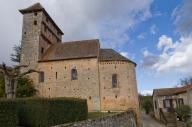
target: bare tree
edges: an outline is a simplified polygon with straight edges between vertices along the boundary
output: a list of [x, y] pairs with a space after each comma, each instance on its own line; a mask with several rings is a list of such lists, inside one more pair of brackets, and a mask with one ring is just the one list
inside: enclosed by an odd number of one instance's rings
[[192, 77], [187, 77], [189, 78], [180, 79], [180, 84], [178, 84], [184, 86], [187, 85], [191, 85], [192, 83]]
[[30, 65], [24, 65], [16, 66], [13, 68], [7, 67], [6, 64], [3, 63], [1, 67], [0, 65], [0, 72], [3, 73], [5, 81], [5, 92], [7, 99], [15, 99], [16, 97], [17, 82], [19, 78], [23, 77], [25, 75], [35, 72], [39, 73], [40, 72], [32, 69], [31, 69], [25, 72], [21, 73], [20, 74], [20, 70], [19, 72], [20, 68], [27, 67]]

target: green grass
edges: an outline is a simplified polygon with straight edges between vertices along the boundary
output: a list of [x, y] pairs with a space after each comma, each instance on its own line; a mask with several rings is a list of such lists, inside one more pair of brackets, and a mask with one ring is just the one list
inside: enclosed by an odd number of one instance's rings
[[110, 115], [117, 113], [115, 112], [110, 112], [112, 113], [104, 112], [89, 112], [88, 115], [88, 119], [92, 119], [100, 117], [102, 117]]

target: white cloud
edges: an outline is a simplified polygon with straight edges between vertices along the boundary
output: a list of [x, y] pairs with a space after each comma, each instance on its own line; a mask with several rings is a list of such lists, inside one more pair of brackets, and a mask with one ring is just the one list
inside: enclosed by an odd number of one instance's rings
[[172, 38], [163, 35], [159, 38], [159, 42], [157, 47], [162, 48], [164, 49], [160, 55], [145, 55], [148, 53], [145, 53], [144, 57], [143, 64], [157, 71], [158, 72], [164, 72], [173, 71], [180, 72], [185, 74], [189, 74], [192, 73], [192, 60], [191, 62], [192, 54], [192, 36], [185, 37], [181, 37], [178, 41], [174, 42], [173, 43]]
[[121, 55], [127, 58], [128, 58], [129, 54], [128, 56], [128, 52], [120, 52]]
[[159, 39], [159, 41], [157, 47], [159, 49], [160, 49], [164, 48], [164, 52], [168, 51], [169, 49], [174, 47], [172, 38], [165, 35], [162, 35]]
[[150, 28], [150, 33], [153, 35], [155, 35], [157, 30], [157, 27], [154, 23]]
[[176, 26], [176, 30], [182, 35], [187, 35], [192, 34], [192, 17], [190, 16], [192, 11], [192, 4], [191, 0], [184, 0], [183, 3], [176, 8], [175, 9], [172, 14], [173, 19], [174, 17], [174, 22]]
[[140, 94], [145, 96], [148, 95], [152, 95], [153, 94], [153, 90], [144, 90], [140, 92]]
[[123, 51], [119, 53], [121, 54], [121, 55], [129, 59], [134, 60], [135, 58], [135, 54], [131, 54], [125, 51]]
[[0, 54], [6, 54], [0, 58], [0, 62], [3, 61], [8, 61], [10, 54], [13, 45], [20, 42], [21, 38], [22, 20], [22, 15], [17, 10], [28, 7], [36, 2], [40, 2], [45, 8], [50, 15], [61, 28], [65, 32], [64, 41], [87, 39], [97, 38], [101, 39], [101, 43], [102, 47], [117, 48], [123, 45], [128, 42], [130, 38], [127, 32], [137, 24], [151, 17], [150, 6], [153, 0], [118, 0], [120, 1], [114, 0], [77, 0], [79, 1], [71, 0], [29, 0], [25, 1], [15, 0], [8, 0], [4, 1], [0, 1], [0, 15], [6, 15], [1, 19], [0, 26], [1, 31], [0, 32], [1, 37], [0, 40], [1, 45], [3, 45], [2, 49], [0, 50]]
[[142, 33], [138, 35], [137, 38], [140, 39], [144, 39], [146, 34], [147, 33]]
[[143, 52], [143, 56], [145, 57], [152, 56], [152, 52], [151, 54], [146, 48]]

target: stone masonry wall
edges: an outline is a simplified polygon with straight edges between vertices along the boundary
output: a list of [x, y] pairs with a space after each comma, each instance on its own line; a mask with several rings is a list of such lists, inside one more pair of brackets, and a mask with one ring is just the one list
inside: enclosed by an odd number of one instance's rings
[[88, 120], [75, 123], [61, 125], [53, 126], [54, 127], [137, 127], [135, 116], [133, 112], [134, 111], [128, 111], [126, 112], [125, 112], [117, 114], [104, 117], [95, 119], [90, 119]]
[[[39, 95], [45, 97], [73, 97], [87, 99], [87, 100], [89, 111], [100, 111], [100, 103], [99, 86], [98, 67], [98, 63], [96, 58], [91, 58], [89, 59], [68, 60], [62, 61], [45, 62], [39, 63], [38, 70], [43, 71], [45, 75], [45, 80], [43, 83], [39, 83], [38, 80], [34, 80], [34, 81], [39, 92]], [[77, 80], [71, 80], [71, 72], [72, 68], [77, 70], [78, 78]]]
[[[104, 62], [99, 62], [100, 84], [101, 98], [101, 111], [109, 111], [107, 110], [116, 111], [125, 111], [129, 109], [133, 109], [137, 114], [139, 122], [140, 120], [140, 112], [138, 98], [137, 88], [135, 72], [135, 66], [133, 63], [122, 61], [106, 61]], [[112, 87], [112, 76], [113, 74], [117, 74], [117, 87], [115, 88]]]

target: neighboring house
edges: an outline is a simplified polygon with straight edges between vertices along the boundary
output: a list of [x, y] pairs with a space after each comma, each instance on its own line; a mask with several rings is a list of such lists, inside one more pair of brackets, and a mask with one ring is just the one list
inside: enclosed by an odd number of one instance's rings
[[192, 107], [192, 85], [187, 85], [185, 86], [176, 88], [172, 88], [154, 89], [153, 92], [153, 103], [154, 107], [155, 117], [160, 120], [161, 118], [161, 111], [165, 113], [168, 112], [170, 112], [172, 109], [177, 107], [181, 105], [188, 105]]
[[[134, 109], [138, 117], [140, 115], [135, 71], [136, 63], [133, 62], [112, 49], [101, 49], [100, 44], [98, 39], [87, 40], [68, 42], [62, 42], [62, 37], [63, 33], [46, 11], [39, 3], [25, 9], [19, 10], [23, 15], [23, 23], [22, 38], [21, 65], [29, 65], [29, 68], [41, 71], [41, 73], [34, 73], [29, 75], [33, 80], [39, 92], [39, 96], [46, 97], [73, 97], [87, 99], [89, 111], [124, 111], [130, 109]], [[22, 71], [26, 70], [26, 68], [21, 70]]]

